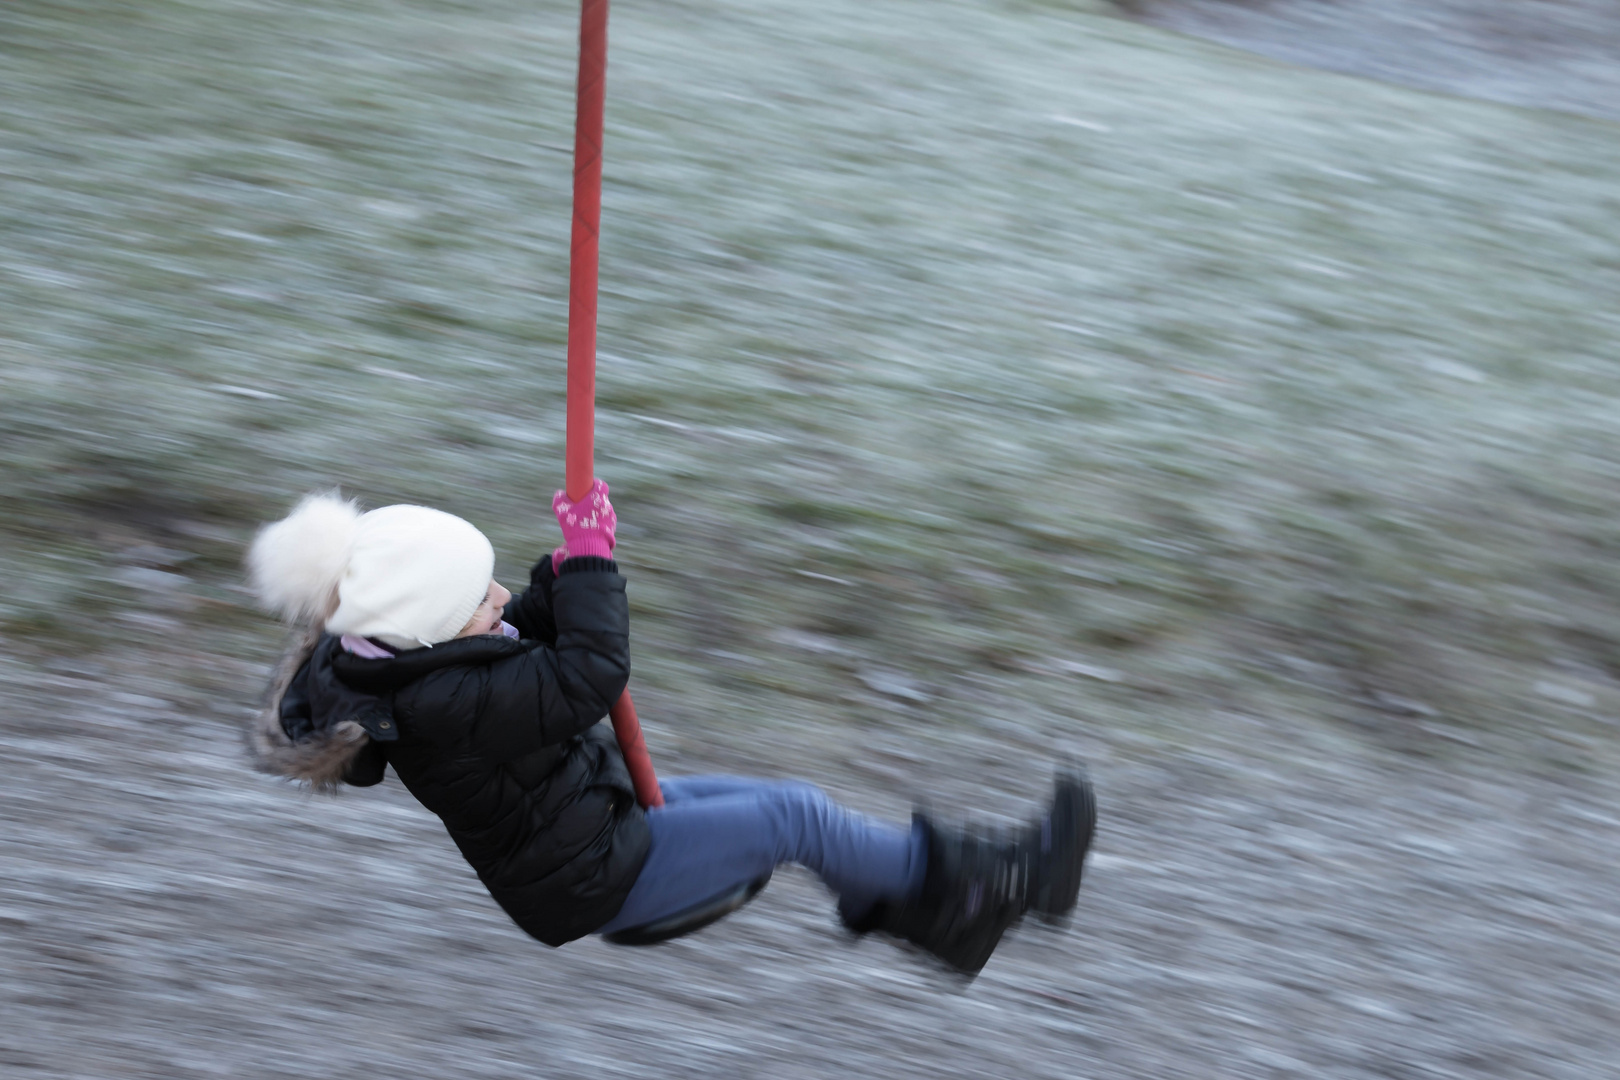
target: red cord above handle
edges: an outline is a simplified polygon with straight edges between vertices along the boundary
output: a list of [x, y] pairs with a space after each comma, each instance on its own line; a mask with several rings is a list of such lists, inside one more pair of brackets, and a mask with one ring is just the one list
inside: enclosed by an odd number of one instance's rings
[[[608, 0], [582, 0], [576, 123], [567, 359], [566, 489], [571, 499], [584, 499], [594, 481], [594, 407], [600, 226]], [[610, 718], [641, 807], [662, 807], [663, 799], [630, 694], [626, 691], [610, 710]]]
[[566, 489], [571, 499], [584, 499], [594, 479], [594, 401], [599, 271], [599, 230], [600, 226], [608, 0], [582, 0], [574, 164], [574, 177], [567, 354], [568, 382], [566, 444]]

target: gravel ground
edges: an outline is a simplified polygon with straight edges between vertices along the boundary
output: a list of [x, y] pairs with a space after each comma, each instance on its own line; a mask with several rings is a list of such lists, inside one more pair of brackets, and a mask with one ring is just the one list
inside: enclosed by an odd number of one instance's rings
[[[694, 938], [649, 950], [620, 950], [592, 941], [551, 952], [520, 935], [484, 895], [436, 823], [397, 784], [337, 799], [310, 799], [247, 771], [219, 720], [177, 718], [163, 681], [58, 663], [52, 673], [9, 665], [0, 742], [11, 765], [0, 793], [1, 1060], [10, 1076], [158, 1077], [832, 1076], [1117, 1077], [1603, 1077], [1620, 1057], [1620, 954], [1613, 898], [1620, 886], [1620, 830], [1610, 787], [1577, 771], [1539, 774], [1473, 755], [1395, 756], [1291, 718], [1213, 714], [1210, 730], [1176, 748], [1072, 732], [1063, 744], [1092, 760], [1105, 815], [1083, 902], [1069, 930], [1021, 929], [966, 993], [912, 955], [843, 935], [818, 884], [785, 872], [752, 907]], [[859, 733], [795, 724], [752, 740], [689, 740], [661, 762], [668, 772], [769, 767], [813, 777], [873, 813], [904, 814], [907, 790], [926, 789], [937, 807], [972, 805], [1018, 814], [1045, 770], [1055, 732], [1027, 719], [992, 732], [928, 731], [913, 715]]]
[[1620, 170], [1613, 124], [1427, 95], [1272, 63], [1063, 3], [618, 3], [609, 134], [600, 464], [621, 502], [636, 631], [636, 695], [661, 769], [804, 776], [870, 812], [901, 818], [921, 793], [937, 808], [1017, 817], [1039, 797], [1057, 751], [1092, 762], [1104, 821], [1074, 926], [1018, 932], [968, 990], [883, 942], [846, 940], [817, 884], [787, 871], [747, 910], [689, 941], [638, 952], [587, 942], [550, 952], [514, 931], [436, 825], [396, 784], [319, 800], [247, 771], [237, 735], [273, 652], [273, 629], [245, 605], [236, 561], [253, 524], [317, 483], [447, 505], [489, 526], [506, 573], [534, 549], [559, 452], [560, 356], [572, 4], [359, 0], [346, 4], [13, 2], [0, 15], [0, 752], [0, 1071], [8, 1077], [403, 1076], [1610, 1077], [1620, 1056], [1620, 823], [1612, 790], [1620, 693], [1613, 196]]

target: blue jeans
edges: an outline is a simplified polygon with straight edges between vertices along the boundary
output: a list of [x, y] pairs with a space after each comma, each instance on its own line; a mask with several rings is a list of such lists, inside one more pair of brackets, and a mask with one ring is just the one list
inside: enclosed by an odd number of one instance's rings
[[652, 837], [648, 857], [619, 914], [597, 932], [602, 934], [642, 925], [685, 910], [766, 873], [783, 863], [797, 863], [815, 872], [839, 898], [839, 907], [849, 917], [858, 917], [880, 900], [906, 900], [920, 892], [927, 856], [922, 833], [875, 821], [837, 805], [818, 788], [806, 783], [715, 776], [665, 779], [660, 782], [666, 805], [646, 813]]

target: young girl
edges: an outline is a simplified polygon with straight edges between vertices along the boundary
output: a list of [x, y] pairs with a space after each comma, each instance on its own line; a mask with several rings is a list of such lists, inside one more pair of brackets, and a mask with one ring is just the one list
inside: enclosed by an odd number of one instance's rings
[[303, 632], [277, 671], [252, 741], [266, 769], [326, 789], [377, 784], [389, 764], [409, 791], [438, 817], [497, 902], [525, 932], [549, 945], [640, 926], [681, 913], [794, 861], [809, 868], [836, 894], [843, 923], [856, 933], [882, 931], [913, 943], [969, 977], [982, 968], [1004, 932], [1028, 911], [1057, 921], [1074, 907], [1096, 816], [1090, 785], [1078, 775], [1061, 774], [1048, 813], [1013, 836], [998, 837], [947, 827], [920, 813], [903, 829], [848, 811], [808, 784], [723, 777], [664, 779], [664, 807], [643, 812], [610, 727], [599, 723], [626, 687], [630, 666], [625, 582], [612, 558], [616, 518], [603, 483], [576, 504], [560, 491], [552, 502], [566, 543], [534, 565], [527, 590], [515, 597], [493, 579], [493, 547], [478, 529], [456, 516], [420, 506], [394, 505], [364, 513], [334, 495], [313, 495], [259, 534], [249, 554], [250, 571], [261, 599]]

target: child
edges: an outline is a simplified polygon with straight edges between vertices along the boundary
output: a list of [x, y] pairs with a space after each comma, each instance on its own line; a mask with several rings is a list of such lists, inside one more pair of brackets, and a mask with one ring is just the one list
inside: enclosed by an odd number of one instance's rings
[[1004, 932], [1027, 911], [1058, 920], [1074, 907], [1096, 816], [1089, 784], [1077, 775], [1060, 775], [1049, 812], [1014, 836], [998, 838], [946, 827], [919, 813], [908, 831], [850, 812], [808, 784], [720, 777], [664, 779], [665, 807], [643, 812], [610, 727], [599, 723], [626, 687], [630, 666], [625, 582], [612, 558], [616, 520], [604, 483], [575, 504], [560, 491], [552, 501], [566, 543], [534, 565], [528, 588], [516, 598], [492, 579], [494, 552], [483, 534], [461, 518], [424, 507], [397, 504], [365, 513], [334, 495], [313, 495], [257, 536], [248, 560], [260, 599], [304, 632], [276, 674], [252, 741], [266, 769], [326, 789], [377, 784], [389, 764], [410, 793], [437, 815], [494, 898], [523, 930], [548, 945], [639, 926], [682, 912], [794, 861], [815, 871], [836, 895], [843, 923], [858, 934], [878, 930], [910, 941], [969, 977], [982, 968]]

